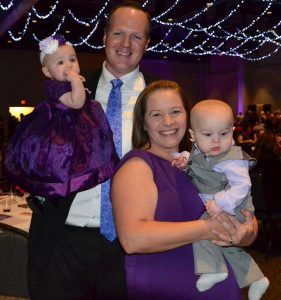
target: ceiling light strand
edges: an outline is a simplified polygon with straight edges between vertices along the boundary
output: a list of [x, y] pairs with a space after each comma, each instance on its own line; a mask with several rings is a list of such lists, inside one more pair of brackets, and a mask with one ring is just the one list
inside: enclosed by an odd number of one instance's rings
[[35, 14], [37, 18], [42, 19], [46, 19], [50, 17], [52, 15], [56, 9], [59, 3], [59, 1], [57, 0], [54, 5], [51, 6], [51, 8], [50, 12], [45, 15], [42, 15], [38, 13], [36, 8], [34, 7], [36, 6], [32, 6], [32, 9]]
[[[48, 34], [48, 36], [52, 36], [58, 33], [60, 30], [65, 21], [65, 16], [63, 16], [62, 19], [55, 30], [52, 34]], [[44, 37], [41, 39], [38, 38], [37, 35], [33, 33], [32, 37], [33, 35], [33, 37], [38, 43], [42, 41], [45, 37]]]
[[31, 13], [29, 12], [26, 19], [25, 26], [24, 24], [24, 29], [18, 32], [22, 32], [21, 33], [17, 38], [9, 29], [8, 33], [10, 37], [13, 41], [18, 42], [22, 40], [22, 39], [25, 35], [27, 31], [30, 21], [31, 17]]
[[[275, 5], [277, 0], [260, 0], [260, 12], [241, 28], [235, 28], [229, 29], [229, 22], [232, 22], [248, 3], [253, 2], [253, 0], [239, 0], [234, 7], [225, 12], [224, 16], [210, 24], [203, 23], [202, 20], [207, 20], [207, 13], [220, 3], [212, 2], [208, 3], [191, 16], [185, 17], [171, 21], [167, 21], [167, 15], [177, 8], [181, 0], [175, 0], [171, 6], [152, 18], [152, 30], [155, 23], [158, 32], [162, 32], [157, 41], [152, 41], [147, 51], [159, 53], [172, 53], [196, 55], [222, 55], [235, 56], [252, 61], [265, 59], [276, 53], [281, 47], [280, 27], [281, 21], [264, 29], [262, 25], [263, 18], [269, 17], [268, 12], [272, 11], [274, 3]], [[65, 8], [66, 4], [62, 5], [65, 10], [62, 20], [52, 34], [59, 32], [67, 20], [74, 20], [78, 25], [87, 26], [87, 33], [83, 34], [84, 30], [81, 31], [83, 36], [79, 36], [77, 40], [72, 39], [72, 44], [78, 47], [83, 45], [96, 50], [104, 49], [104, 45], [94, 45], [91, 41], [97, 39], [98, 28], [107, 17], [108, 12], [105, 10], [109, 7], [110, 0], [105, 0], [100, 10], [90, 19], [80, 18], [70, 8]], [[33, 15], [40, 20], [45, 20], [54, 14], [55, 11], [62, 2], [62, 0], [56, 0], [50, 11], [44, 15], [39, 13], [35, 6], [28, 12], [24, 27], [19, 37], [9, 31], [8, 32], [12, 40], [17, 42], [21, 41], [30, 27], [32, 26], [30, 20]], [[149, 5], [149, 0], [145, 0], [142, 5], [145, 7]], [[33, 37], [38, 43], [40, 40], [33, 32]], [[9, 5], [5, 6], [6, 9], [14, 4], [11, 0]], [[1, 10], [4, 7], [0, 2]]]
[[3, 2], [0, 2], [0, 7], [1, 9], [6, 11], [7, 10], [8, 10], [14, 5], [13, 0], [11, 0], [10, 3], [5, 6], [1, 3]]

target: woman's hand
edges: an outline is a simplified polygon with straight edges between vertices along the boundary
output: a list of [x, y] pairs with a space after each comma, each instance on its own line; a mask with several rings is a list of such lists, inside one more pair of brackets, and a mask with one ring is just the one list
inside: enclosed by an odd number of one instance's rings
[[255, 239], [258, 231], [258, 227], [256, 218], [252, 216], [250, 212], [242, 209], [242, 213], [245, 217], [245, 222], [241, 223], [234, 217], [226, 214], [222, 214], [217, 218], [221, 223], [225, 230], [226, 230], [227, 234], [223, 234], [215, 230], [212, 232], [219, 238], [212, 240], [213, 243], [220, 246], [247, 246], [251, 244]]

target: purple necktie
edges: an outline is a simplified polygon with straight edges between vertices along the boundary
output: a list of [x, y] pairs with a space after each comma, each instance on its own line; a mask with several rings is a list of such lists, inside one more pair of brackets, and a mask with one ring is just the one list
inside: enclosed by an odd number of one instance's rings
[[[121, 159], [122, 153], [122, 104], [121, 91], [120, 89], [123, 83], [120, 79], [115, 79], [111, 80], [112, 88], [109, 97], [106, 110], [106, 115], [112, 130], [113, 134], [113, 139], [115, 144], [116, 150]], [[108, 180], [102, 184], [101, 189], [101, 203], [100, 226], [100, 230], [101, 234], [105, 236], [108, 240], [113, 241], [116, 237], [116, 233], [113, 216], [111, 203], [110, 198], [110, 180]]]

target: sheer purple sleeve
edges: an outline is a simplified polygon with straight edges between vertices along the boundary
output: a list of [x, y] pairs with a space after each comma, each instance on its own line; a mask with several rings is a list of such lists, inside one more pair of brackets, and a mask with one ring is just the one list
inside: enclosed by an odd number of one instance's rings
[[46, 80], [45, 85], [45, 89], [47, 100], [52, 102], [54, 101], [58, 101], [59, 98], [66, 93], [70, 92], [71, 90], [71, 83], [66, 81], [60, 82], [62, 81], [52, 80]]

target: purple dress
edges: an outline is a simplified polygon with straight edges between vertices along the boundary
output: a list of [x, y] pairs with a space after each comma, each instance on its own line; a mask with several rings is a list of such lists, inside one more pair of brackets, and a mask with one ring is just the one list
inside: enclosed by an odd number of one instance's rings
[[115, 150], [111, 129], [100, 104], [96, 101], [91, 100], [87, 92], [85, 105], [80, 109], [70, 109], [58, 100], [64, 94], [71, 91], [71, 84], [67, 82], [61, 82], [54, 80], [46, 80], [46, 100], [37, 106], [31, 114], [27, 115], [21, 123], [18, 129], [7, 145], [5, 153], [5, 166], [7, 177], [34, 195], [50, 198], [67, 196], [71, 193], [89, 189], [112, 177], [114, 169], [119, 160]]
[[[196, 283], [198, 276], [194, 274], [194, 267], [192, 243], [178, 248], [160, 253], [150, 254], [126, 255], [125, 261], [126, 277], [129, 299], [152, 300], [207, 300], [235, 300], [242, 299], [241, 292], [235, 279], [232, 271], [228, 265], [229, 274], [227, 279], [204, 292], [199, 292], [196, 287]], [[204, 211], [202, 202], [195, 187], [182, 171], [172, 166], [170, 162], [146, 151], [140, 150], [131, 150], [121, 161], [118, 168], [124, 164], [129, 159], [133, 157], [140, 157], [149, 165], [153, 173], [154, 180], [158, 190], [158, 201], [155, 214], [155, 220], [173, 222], [190, 221], [199, 219]]]

